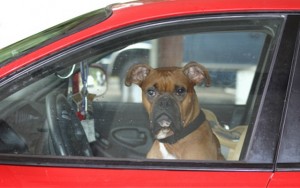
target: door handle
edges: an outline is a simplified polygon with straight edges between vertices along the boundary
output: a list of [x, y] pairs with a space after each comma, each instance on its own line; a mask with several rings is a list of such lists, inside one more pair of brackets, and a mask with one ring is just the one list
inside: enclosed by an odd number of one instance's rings
[[112, 134], [113, 138], [117, 141], [128, 146], [135, 147], [140, 146], [146, 144], [147, 140], [147, 138], [146, 133], [136, 128], [118, 128], [114, 130], [113, 129]]

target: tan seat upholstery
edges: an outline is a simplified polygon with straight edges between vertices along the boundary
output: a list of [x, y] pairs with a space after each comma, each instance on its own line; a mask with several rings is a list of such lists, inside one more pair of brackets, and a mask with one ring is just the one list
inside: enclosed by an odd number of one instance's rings
[[210, 124], [213, 130], [213, 131], [218, 138], [222, 147], [224, 147], [229, 151], [225, 153], [227, 154], [223, 154], [226, 160], [239, 160], [240, 155], [243, 145], [247, 130], [248, 126], [244, 125], [238, 126], [230, 130], [224, 129], [220, 124], [215, 114], [211, 111], [206, 109], [201, 109], [205, 112], [206, 117]]

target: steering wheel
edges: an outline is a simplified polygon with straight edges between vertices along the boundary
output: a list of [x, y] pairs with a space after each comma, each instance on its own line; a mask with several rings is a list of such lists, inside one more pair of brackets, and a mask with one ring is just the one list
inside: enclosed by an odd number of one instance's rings
[[55, 153], [62, 156], [92, 156], [92, 151], [81, 123], [77, 117], [75, 111], [68, 102], [65, 96], [58, 92], [50, 92], [46, 97], [46, 111], [49, 128], [50, 135], [53, 142]]

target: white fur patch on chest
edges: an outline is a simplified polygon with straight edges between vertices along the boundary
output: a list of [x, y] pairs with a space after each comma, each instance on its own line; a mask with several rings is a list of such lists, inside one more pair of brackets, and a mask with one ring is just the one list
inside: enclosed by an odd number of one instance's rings
[[176, 159], [176, 157], [168, 152], [164, 144], [163, 143], [159, 143], [159, 148], [162, 155], [163, 159]]

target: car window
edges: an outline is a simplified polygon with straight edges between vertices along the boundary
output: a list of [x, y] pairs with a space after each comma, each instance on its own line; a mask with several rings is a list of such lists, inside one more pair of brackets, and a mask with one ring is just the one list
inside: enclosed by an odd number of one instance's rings
[[[104, 40], [89, 48], [84, 48], [37, 69], [30, 77], [24, 76], [2, 88], [0, 111], [0, 129], [3, 129], [0, 153], [63, 156], [83, 156], [104, 158], [151, 159], [151, 156], [162, 155], [162, 159], [174, 159], [197, 160], [215, 160], [223, 158], [229, 161], [245, 160], [241, 156], [250, 141], [245, 142], [246, 133], [250, 140], [264, 85], [263, 75], [269, 74], [268, 68], [279, 36], [281, 19], [255, 18], [255, 22], [248, 18], [241, 20], [236, 18], [222, 21], [201, 21], [197, 24], [189, 23], [175, 31], [176, 25], [148, 30], [137, 29], [128, 36], [120, 36], [110, 41]], [[165, 143], [170, 146], [190, 136], [195, 137], [194, 130], [211, 137], [204, 149], [212, 149], [214, 154], [199, 154], [193, 150], [189, 151], [166, 148], [160, 143]], [[167, 66], [172, 75], [165, 81], [156, 81], [151, 85], [145, 84], [162, 77], [156, 71], [165, 71]], [[172, 96], [168, 99], [154, 99], [154, 96]], [[212, 155], [216, 156], [218, 151], [222, 157], [208, 158]], [[208, 120], [193, 123], [198, 118]], [[185, 122], [191, 122], [194, 128], [184, 129], [191, 125]], [[193, 147], [202, 144], [191, 142]], [[198, 131], [205, 126], [206, 132]], [[160, 107], [154, 107], [159, 100]], [[185, 133], [176, 133], [179, 129]]]
[[[247, 101], [256, 69], [261, 57], [267, 34], [263, 32], [249, 31], [219, 31], [221, 32], [198, 33], [194, 34], [178, 35], [168, 37], [164, 37], [148, 41], [144, 41], [133, 44], [121, 50], [112, 53], [100, 60], [100, 64], [107, 67], [112, 76], [110, 86], [118, 83], [122, 90], [118, 91], [118, 87], [114, 87], [107, 92], [118, 93], [119, 97], [114, 96], [112, 99], [108, 98], [114, 95], [107, 95], [103, 100], [115, 100], [133, 102], [142, 102], [141, 94], [136, 91], [131, 91], [124, 87], [124, 79], [129, 68], [133, 65], [139, 63], [145, 63], [155, 67], [166, 66], [183, 66], [190, 61], [195, 61], [200, 63], [206, 67], [209, 71], [212, 82], [211, 87], [200, 92], [201, 87], [196, 87], [197, 92], [202, 99], [202, 103], [207, 103], [245, 105]], [[152, 56], [156, 56], [155, 60]]]
[[[199, 106], [206, 110], [208, 117], [211, 117], [210, 122], [220, 140], [225, 142], [228, 141], [236, 146], [241, 137], [245, 137], [249, 122], [246, 121], [251, 112], [247, 105], [248, 98], [251, 104], [250, 95], [257, 95], [250, 91], [253, 86], [254, 75], [258, 72], [257, 68], [260, 63], [265, 62], [266, 54], [262, 54], [263, 49], [268, 42], [267, 38], [268, 34], [264, 32], [243, 31], [228, 31], [206, 32], [168, 36], [140, 42], [132, 44], [120, 50], [111, 53], [99, 61], [102, 67], [106, 67], [109, 75], [108, 84], [109, 87], [105, 95], [95, 98], [94, 107], [96, 113], [95, 120], [97, 125], [105, 118], [100, 112], [107, 107], [102, 104], [111, 104], [116, 105], [114, 110], [122, 114], [127, 117], [120, 117], [114, 114], [109, 117], [115, 121], [136, 121], [136, 115], [142, 110], [142, 93], [143, 89], [133, 83], [129, 88], [125, 84], [125, 80], [129, 70], [133, 65], [140, 64], [146, 64], [152, 67], [163, 67], [176, 66], [183, 67], [191, 61], [194, 61], [204, 66], [209, 70], [209, 74], [211, 78], [211, 83], [210, 87], [205, 87], [200, 84], [195, 86], [195, 90], [199, 101]], [[114, 133], [116, 137], [109, 138], [112, 130], [106, 127], [98, 128], [100, 135], [108, 139], [114, 139], [117, 145], [130, 146], [131, 139], [122, 136], [122, 132], [139, 136], [143, 135], [143, 129], [139, 133], [129, 127], [125, 127], [121, 128], [117, 125], [108, 125], [118, 127], [122, 130], [116, 130]], [[228, 159], [235, 160], [239, 160], [239, 154], [235, 153], [234, 148], [223, 146], [223, 155]], [[144, 125], [149, 124], [146, 111], [139, 115], [137, 123]], [[144, 148], [149, 147], [149, 143], [145, 142]], [[123, 104], [121, 108], [117, 103]], [[141, 121], [146, 118], [148, 121]]]

